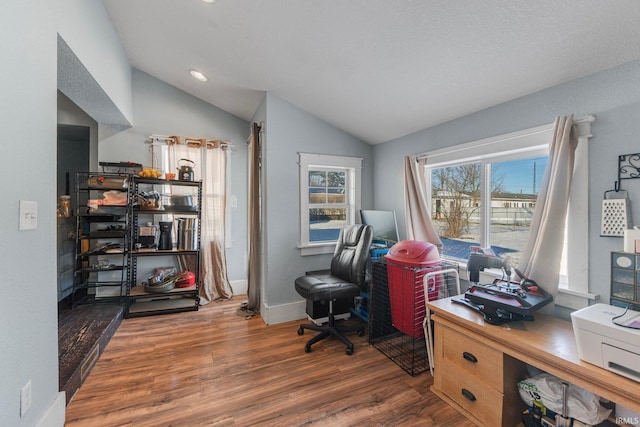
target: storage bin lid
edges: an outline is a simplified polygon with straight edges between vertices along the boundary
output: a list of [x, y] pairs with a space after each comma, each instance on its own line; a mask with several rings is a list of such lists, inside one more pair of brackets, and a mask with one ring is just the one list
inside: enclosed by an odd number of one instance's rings
[[437, 265], [440, 261], [438, 249], [435, 245], [428, 242], [412, 240], [405, 240], [397, 243], [390, 248], [388, 253], [384, 257], [387, 261], [392, 263], [414, 267], [425, 267]]

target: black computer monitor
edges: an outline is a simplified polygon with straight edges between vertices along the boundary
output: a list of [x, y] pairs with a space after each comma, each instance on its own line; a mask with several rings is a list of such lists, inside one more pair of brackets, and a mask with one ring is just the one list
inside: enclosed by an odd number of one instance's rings
[[373, 229], [373, 241], [384, 241], [387, 246], [392, 246], [399, 241], [395, 211], [379, 210], [361, 210], [360, 212], [362, 223], [367, 225], [371, 225]]

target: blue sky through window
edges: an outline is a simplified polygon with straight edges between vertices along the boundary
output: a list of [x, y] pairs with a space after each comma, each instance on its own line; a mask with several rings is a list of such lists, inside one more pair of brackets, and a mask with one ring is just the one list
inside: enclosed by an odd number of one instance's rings
[[[499, 163], [493, 163], [494, 177], [496, 173], [505, 177], [502, 184], [503, 191], [507, 193], [526, 194], [538, 194], [547, 160], [547, 156]], [[535, 182], [534, 179], [534, 168], [535, 170]]]

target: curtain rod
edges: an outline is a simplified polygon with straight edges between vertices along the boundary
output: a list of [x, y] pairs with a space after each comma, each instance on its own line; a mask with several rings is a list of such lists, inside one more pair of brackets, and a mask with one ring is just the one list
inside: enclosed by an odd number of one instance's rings
[[[534, 127], [492, 137], [485, 138], [480, 140], [457, 144], [439, 149], [433, 150], [437, 152], [442, 151], [448, 151], [459, 145], [469, 144], [477, 142], [485, 141], [489, 144], [494, 143], [498, 140], [503, 140], [510, 139], [517, 135], [517, 137], [523, 137], [549, 131], [553, 129], [553, 123]], [[595, 122], [595, 115], [583, 115], [574, 118], [573, 123], [574, 125], [578, 125]], [[416, 161], [429, 156], [430, 152], [423, 152], [416, 155]]]
[[223, 147], [234, 148], [233, 144], [227, 141], [219, 139], [214, 139], [202, 138], [202, 139], [186, 137], [176, 136], [170, 136], [153, 134], [147, 137], [150, 139], [144, 142], [151, 145], [180, 144], [179, 139], [183, 140], [185, 144], [194, 143], [200, 144], [204, 141], [208, 144], [209, 142], [218, 143]]

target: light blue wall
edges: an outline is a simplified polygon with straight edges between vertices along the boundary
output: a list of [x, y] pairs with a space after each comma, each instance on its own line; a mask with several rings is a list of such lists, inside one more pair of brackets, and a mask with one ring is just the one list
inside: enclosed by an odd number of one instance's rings
[[265, 293], [263, 302], [269, 306], [276, 306], [302, 300], [294, 289], [294, 279], [307, 271], [328, 268], [330, 260], [330, 255], [302, 256], [297, 246], [299, 242], [299, 190], [298, 153], [302, 152], [359, 157], [363, 158], [362, 183], [362, 208], [371, 208], [373, 201], [373, 191], [372, 184], [373, 164], [372, 147], [268, 92], [266, 98], [266, 161], [263, 165], [266, 169], [265, 203], [266, 213], [266, 261], [263, 266], [265, 270]]
[[187, 136], [197, 138], [223, 139], [234, 144], [230, 166], [231, 193], [228, 197], [228, 204], [234, 196], [238, 203], [237, 207], [231, 209], [231, 233], [232, 245], [227, 249], [228, 275], [230, 280], [246, 280], [246, 220], [246, 140], [249, 134], [249, 123], [138, 70], [133, 70], [133, 109], [134, 127], [102, 139], [98, 144], [99, 160], [108, 162], [131, 161], [151, 165], [151, 157], [148, 144], [144, 144], [150, 134]]
[[[56, 4], [57, 31], [69, 50], [79, 61], [82, 72], [68, 72], [59, 76], [59, 88], [83, 110], [100, 122], [95, 115], [101, 114], [108, 118], [109, 122], [132, 123], [131, 68], [126, 53], [105, 9], [100, 0], [56, 0], [51, 3]], [[117, 111], [108, 111], [104, 105], [95, 103], [95, 97], [104, 97], [105, 101], [112, 103]], [[99, 88], [93, 88], [88, 79], [96, 80]], [[63, 61], [74, 60], [64, 56]]]
[[[0, 237], [0, 259], [2, 263], [2, 296], [0, 309], [0, 423], [9, 426], [34, 426], [54, 400], [58, 391], [57, 332], [56, 225], [56, 35], [55, 21], [46, 18], [55, 15], [55, 6], [46, 1], [25, 2], [18, 0], [7, 0], [0, 4], [0, 47], [3, 57], [0, 74], [0, 115], [2, 122], [3, 178], [0, 182]], [[38, 202], [37, 230], [18, 231], [19, 199]], [[20, 418], [20, 390], [30, 379], [32, 383], [33, 406], [24, 418]]]
[[[2, 118], [4, 162], [0, 195], [3, 201], [0, 205], [0, 257], [2, 264], [4, 290], [0, 313], [0, 424], [9, 426], [63, 425], [65, 398], [58, 393], [56, 230], [56, 117], [57, 113], [58, 37], [62, 33], [67, 44], [75, 49], [76, 58], [85, 66], [78, 73], [93, 76], [89, 81], [102, 92], [108, 92], [114, 117], [131, 116], [130, 65], [100, 0], [67, 0], [41, 1], [3, 0], [0, 4], [0, 48], [3, 58], [0, 74], [0, 114]], [[19, 199], [38, 202], [38, 229], [18, 232], [18, 211]], [[32, 386], [32, 407], [20, 418], [20, 390], [30, 379]]]
[[[589, 258], [590, 270], [589, 275], [590, 291], [599, 294], [604, 301], [608, 301], [610, 281], [610, 251], [622, 249], [622, 239], [600, 237], [601, 202], [604, 191], [612, 188], [617, 176], [617, 155], [640, 152], [638, 137], [640, 130], [640, 61], [635, 61], [609, 70], [576, 80], [428, 129], [379, 145], [374, 147], [374, 196], [376, 209], [398, 209], [402, 214], [398, 215], [400, 233], [405, 237], [405, 226], [403, 202], [403, 159], [405, 155], [419, 153], [550, 123], [559, 115], [573, 115], [594, 114], [596, 119], [592, 126], [593, 137], [590, 142], [589, 213]], [[624, 182], [624, 188], [629, 190], [636, 223], [640, 223], [640, 179]]]

